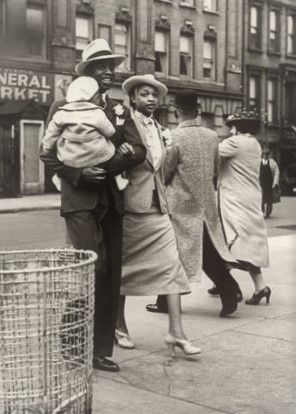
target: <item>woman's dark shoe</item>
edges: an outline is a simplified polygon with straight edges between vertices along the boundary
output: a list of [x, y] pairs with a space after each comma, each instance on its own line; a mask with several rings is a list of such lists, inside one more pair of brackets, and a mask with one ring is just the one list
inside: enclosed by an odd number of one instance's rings
[[208, 292], [208, 293], [213, 296], [217, 296], [219, 295], [219, 291], [217, 287], [215, 286], [214, 286], [206, 291]]
[[154, 304], [150, 304], [146, 305], [146, 310], [150, 312], [159, 313], [168, 313], [168, 308], [166, 307], [161, 307], [156, 303]]
[[249, 305], [257, 305], [260, 303], [261, 299], [265, 297], [266, 299], [266, 304], [268, 304], [270, 300], [271, 293], [271, 289], [267, 286], [265, 288], [261, 290], [257, 293], [254, 293], [251, 299], [246, 300], [245, 303]]

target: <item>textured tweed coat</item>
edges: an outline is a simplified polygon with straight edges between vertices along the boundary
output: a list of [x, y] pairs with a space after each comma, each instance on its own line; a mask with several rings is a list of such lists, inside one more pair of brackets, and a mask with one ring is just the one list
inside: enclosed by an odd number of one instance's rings
[[203, 238], [204, 225], [206, 225], [212, 241], [221, 257], [230, 263], [235, 261], [230, 254], [225, 241], [217, 209], [214, 185], [214, 178], [218, 171], [218, 136], [214, 131], [198, 126], [195, 120], [188, 120], [181, 123], [172, 133], [173, 146], [167, 152], [165, 167], [168, 200], [172, 216], [172, 221], [176, 237], [180, 259], [191, 282], [201, 278], [202, 268]]
[[219, 188], [219, 194], [220, 208], [224, 230], [229, 247], [232, 254], [237, 260], [243, 261], [258, 267], [267, 267], [269, 264], [269, 259], [266, 226], [261, 208], [262, 196], [259, 179], [261, 152], [261, 148], [256, 138], [248, 134], [243, 134], [230, 137], [219, 144], [219, 152], [222, 162], [220, 167]]

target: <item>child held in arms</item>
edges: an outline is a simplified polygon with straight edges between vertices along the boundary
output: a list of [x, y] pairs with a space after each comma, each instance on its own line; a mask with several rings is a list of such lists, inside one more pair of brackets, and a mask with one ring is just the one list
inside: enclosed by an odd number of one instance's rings
[[[103, 110], [99, 105], [101, 98], [98, 83], [92, 77], [81, 76], [72, 82], [69, 87], [67, 92], [66, 99], [67, 103], [61, 107], [54, 115], [48, 127], [42, 140], [42, 145], [44, 153], [50, 153], [54, 146], [56, 146], [58, 159], [66, 165], [75, 168], [84, 168], [96, 166], [106, 170], [108, 174], [112, 176], [114, 167], [116, 171], [116, 162], [122, 157], [134, 153], [132, 146], [128, 146], [124, 154], [120, 154], [115, 150], [124, 143], [121, 135], [116, 132], [114, 127], [105, 114]], [[128, 184], [128, 180], [120, 175], [115, 175], [115, 180], [119, 190], [123, 190]], [[60, 179], [55, 175], [52, 181], [60, 191]]]

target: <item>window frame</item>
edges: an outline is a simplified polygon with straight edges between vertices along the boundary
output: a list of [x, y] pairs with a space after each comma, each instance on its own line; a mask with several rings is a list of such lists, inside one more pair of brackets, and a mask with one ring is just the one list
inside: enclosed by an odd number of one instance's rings
[[124, 73], [129, 72], [131, 71], [132, 59], [131, 60], [132, 48], [132, 39], [131, 26], [128, 22], [124, 22], [120, 20], [115, 20], [113, 36], [114, 42], [113, 41], [114, 47], [114, 53], [117, 53], [122, 54], [122, 53], [117, 51], [116, 48], [116, 25], [120, 25], [126, 28], [126, 51], [125, 55], [126, 57], [124, 61], [118, 66], [115, 68], [115, 72], [120, 72]]
[[6, 37], [6, 0], [0, 0], [0, 40], [4, 40]]
[[[278, 78], [274, 75], [268, 75], [266, 79], [266, 121], [268, 125], [277, 125], [278, 123]], [[273, 93], [274, 95], [272, 100], [269, 98], [268, 93], [268, 89], [269, 82], [273, 82]], [[269, 103], [273, 103], [273, 116], [271, 120], [270, 121], [268, 117], [269, 115]]]
[[205, 0], [203, 0], [203, 11], [207, 13], [218, 13], [219, 11], [219, 0], [211, 0], [211, 2], [215, 1], [215, 9], [212, 8], [210, 9], [205, 8]]
[[[248, 109], [256, 109], [259, 114], [261, 111], [261, 81], [262, 81], [261, 77], [259, 73], [250, 73], [248, 77]], [[251, 79], [254, 79], [255, 81], [255, 86], [256, 96], [255, 98], [251, 98], [250, 93], [250, 83]], [[256, 103], [255, 105], [251, 105], [250, 102], [251, 100], [256, 101]]]
[[[204, 48], [203, 51], [203, 58], [202, 60], [203, 64], [202, 69], [203, 67], [203, 71], [202, 75], [203, 79], [208, 80], [216, 81], [217, 76], [216, 73], [217, 52], [217, 44], [216, 40], [207, 38], [203, 38], [203, 48], [207, 42], [211, 47], [211, 59], [205, 58], [204, 53]], [[205, 63], [207, 63], [211, 65], [211, 76], [209, 77], [204, 76]]]
[[[180, 77], [184, 77], [192, 79], [194, 75], [194, 38], [195, 37], [190, 34], [186, 34], [181, 32], [180, 34], [179, 47], [179, 75]], [[185, 65], [188, 70], [187, 66], [186, 59], [190, 58], [190, 73], [185, 74], [181, 72], [181, 55], [185, 60]], [[189, 42], [189, 44], [190, 52], [181, 52], [181, 37], [188, 38]]]
[[[275, 54], [279, 55], [280, 53], [281, 32], [280, 21], [280, 9], [275, 7], [270, 7], [268, 11], [268, 53], [271, 54]], [[275, 13], [275, 20], [276, 18], [275, 25], [275, 30], [271, 30], [271, 24], [270, 26], [271, 20], [271, 13]], [[271, 41], [272, 41], [271, 37], [271, 33], [275, 33], [275, 37], [274, 41], [275, 45], [273, 48], [271, 45]]]
[[170, 72], [170, 30], [163, 30], [156, 28], [155, 27], [154, 39], [156, 39], [156, 32], [164, 34], [165, 50], [164, 52], [155, 50], [155, 42], [154, 40], [154, 45], [155, 61], [156, 63], [156, 53], [160, 53], [160, 56], [165, 56], [166, 58], [165, 67], [165, 71], [157, 71], [155, 67], [155, 73], [160, 75], [169, 76]]
[[[248, 43], [249, 49], [253, 51], [262, 52], [262, 5], [261, 5], [257, 3], [251, 3], [249, 7], [248, 38]], [[257, 26], [252, 26], [251, 23], [252, 8], [255, 8], [257, 11]], [[253, 43], [252, 36], [251, 32], [253, 27], [257, 30], [256, 37], [256, 42], [255, 46]]]
[[[287, 13], [286, 24], [287, 31], [286, 32], [286, 55], [289, 57], [296, 57], [296, 11], [289, 11], [288, 9]], [[291, 34], [289, 34], [288, 29], [288, 21], [289, 17], [292, 18], [293, 26], [293, 33]], [[288, 48], [289, 44], [289, 36], [292, 37], [292, 52], [289, 52]]]
[[[44, 35], [42, 47], [42, 53], [41, 55], [29, 53], [29, 45], [30, 44], [26, 43], [27, 48], [26, 53], [26, 57], [27, 57], [40, 60], [46, 60], [48, 56], [48, 49], [49, 27], [49, 11], [46, 3], [42, 2], [44, 1], [36, 2], [28, 1], [25, 8], [26, 14], [25, 18], [26, 24], [26, 32], [28, 31], [27, 22], [27, 10], [29, 9], [42, 10], [43, 14], [43, 25], [45, 29], [44, 31]], [[28, 37], [29, 36], [26, 36], [26, 42]]]
[[[179, 6], [182, 7], [193, 9], [196, 9], [196, 0], [180, 0], [179, 2]], [[188, 4], [187, 1], [191, 1], [192, 3], [193, 4]]]
[[[94, 39], [94, 19], [93, 14], [76, 11], [75, 18], [75, 43], [76, 61], [80, 61], [82, 52], [87, 45], [88, 44]], [[88, 20], [88, 38], [81, 37], [77, 36], [77, 19], [79, 18]], [[78, 43], [78, 38], [83, 39], [87, 39], [87, 43], [81, 49], [77, 47]]]

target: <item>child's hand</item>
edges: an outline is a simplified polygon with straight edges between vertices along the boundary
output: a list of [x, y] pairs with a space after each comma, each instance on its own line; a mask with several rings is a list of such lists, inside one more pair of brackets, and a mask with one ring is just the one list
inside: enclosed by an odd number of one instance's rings
[[122, 155], [134, 155], [135, 153], [133, 148], [132, 145], [126, 142], [125, 142], [117, 149], [118, 153], [120, 153]]

